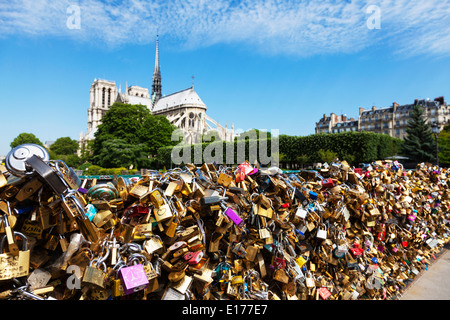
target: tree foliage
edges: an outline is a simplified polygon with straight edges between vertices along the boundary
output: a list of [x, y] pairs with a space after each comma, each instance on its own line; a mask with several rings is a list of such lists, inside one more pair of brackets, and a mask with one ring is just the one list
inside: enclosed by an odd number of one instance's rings
[[38, 145], [43, 146], [42, 142], [32, 133], [27, 133], [23, 132], [25, 133], [20, 133], [10, 144], [11, 148], [14, 148], [22, 144], [31, 143], [37, 144]]
[[450, 124], [447, 124], [439, 134], [438, 140], [439, 150], [438, 157], [439, 155], [439, 160], [440, 164], [448, 166], [450, 166]]
[[407, 135], [404, 140], [403, 149], [403, 154], [411, 160], [415, 162], [431, 162], [435, 161], [435, 144], [430, 124], [427, 121], [423, 116], [424, 108], [420, 105], [415, 105], [411, 113], [409, 122], [406, 129]]
[[94, 156], [94, 160], [102, 167], [109, 168], [123, 167], [130, 168], [140, 168], [149, 167], [151, 163], [148, 157], [147, 147], [144, 143], [136, 144], [127, 143], [124, 139], [114, 139], [110, 140], [104, 141], [101, 148], [96, 156]]
[[72, 139], [69, 137], [60, 137], [62, 138], [58, 138], [50, 147], [51, 152], [52, 151], [57, 155], [72, 155], [76, 153], [78, 149], [78, 143], [76, 140]]
[[172, 133], [176, 128], [163, 116], [155, 116], [151, 114], [147, 107], [140, 105], [134, 105], [119, 103], [114, 103], [104, 117], [95, 134], [95, 139], [92, 147], [93, 153], [92, 159], [95, 164], [106, 168], [117, 167], [128, 167], [131, 165], [139, 167], [145, 167], [149, 166], [149, 158], [156, 154], [158, 149], [162, 147], [175, 144], [171, 140]]
[[235, 140], [252, 139], [264, 139], [271, 138], [271, 132], [267, 131], [260, 130], [256, 129], [250, 129], [240, 134], [239, 136], [235, 137]]

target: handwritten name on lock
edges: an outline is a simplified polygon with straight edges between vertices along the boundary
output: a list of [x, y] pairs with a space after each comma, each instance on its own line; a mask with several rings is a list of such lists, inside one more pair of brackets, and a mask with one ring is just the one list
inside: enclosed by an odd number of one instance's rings
[[15, 256], [9, 253], [0, 254], [0, 280], [5, 280], [29, 275], [29, 260], [30, 258], [29, 251], [20, 251], [19, 255]]

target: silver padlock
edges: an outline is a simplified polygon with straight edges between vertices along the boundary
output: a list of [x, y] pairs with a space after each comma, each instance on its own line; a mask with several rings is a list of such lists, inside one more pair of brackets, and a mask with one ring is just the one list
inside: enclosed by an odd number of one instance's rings
[[7, 155], [5, 159], [5, 165], [9, 172], [16, 176], [22, 177], [34, 174], [34, 170], [26, 164], [26, 160], [30, 158], [34, 155], [40, 158], [45, 162], [49, 161], [50, 157], [48, 151], [43, 147], [36, 144], [29, 143], [20, 145], [12, 149]]
[[325, 240], [326, 238], [327, 240], [327, 226], [326, 228], [325, 224], [321, 224], [321, 228], [320, 226], [319, 228], [316, 235], [317, 238]]

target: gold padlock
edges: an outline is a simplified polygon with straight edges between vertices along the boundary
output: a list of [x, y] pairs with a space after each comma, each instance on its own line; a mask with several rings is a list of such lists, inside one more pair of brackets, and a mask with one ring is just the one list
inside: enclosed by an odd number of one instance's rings
[[[8, 252], [4, 253], [0, 253], [0, 280], [7, 280], [24, 276], [28, 276], [29, 272], [30, 262], [30, 252], [28, 249], [28, 241], [26, 236], [21, 233], [17, 232], [13, 232], [14, 240], [18, 235], [22, 240], [23, 243], [21, 251], [20, 249], [17, 255]], [[6, 236], [5, 234], [0, 242], [0, 250], [3, 252], [4, 247], [7, 242]]]
[[114, 217], [114, 214], [109, 210], [99, 210], [95, 215], [92, 220], [93, 223], [99, 228], [103, 226], [110, 220]]
[[[95, 287], [105, 288], [106, 272], [107, 268], [105, 263], [97, 263], [100, 261], [97, 259], [93, 259], [90, 264], [86, 267], [82, 281], [83, 283], [92, 285]], [[94, 263], [101, 265], [103, 268], [103, 270], [93, 266]]]

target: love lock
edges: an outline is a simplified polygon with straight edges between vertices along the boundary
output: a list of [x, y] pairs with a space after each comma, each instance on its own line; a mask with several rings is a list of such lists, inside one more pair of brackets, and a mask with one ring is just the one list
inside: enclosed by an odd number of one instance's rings
[[321, 224], [322, 227], [319, 227], [319, 228], [316, 235], [317, 238], [325, 240], [326, 238], [327, 240], [327, 226], [326, 228], [325, 224]]
[[2, 252], [0, 255], [0, 280], [6, 280], [20, 277], [29, 275], [30, 257], [30, 252], [28, 249], [28, 243], [27, 238], [24, 234], [17, 232], [13, 232], [14, 240], [17, 236], [21, 238], [23, 242], [22, 249], [17, 254], [13, 254], [9, 252], [3, 253], [3, 249], [5, 245], [6, 241], [6, 235], [1, 238], [0, 247]]
[[[121, 268], [119, 272], [123, 287], [125, 295], [133, 293], [146, 289], [149, 283], [146, 272], [145, 272], [143, 264], [137, 263], [139, 258], [132, 255], [129, 263], [133, 263], [133, 265]], [[139, 255], [143, 257], [145, 256]]]

